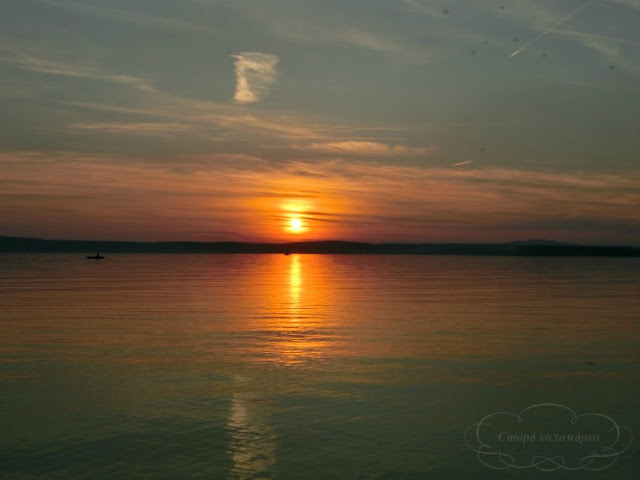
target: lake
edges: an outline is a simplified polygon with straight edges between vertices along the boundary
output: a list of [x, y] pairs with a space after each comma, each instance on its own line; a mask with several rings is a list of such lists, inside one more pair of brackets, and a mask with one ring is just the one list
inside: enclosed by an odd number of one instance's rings
[[640, 258], [605, 258], [348, 255], [198, 255], [112, 254], [100, 262], [71, 254], [1, 254], [0, 259], [0, 473], [3, 479], [391, 479], [458, 478], [583, 478], [588, 470], [599, 470], [598, 478], [629, 479], [640, 474], [640, 442], [631, 438], [640, 428]]

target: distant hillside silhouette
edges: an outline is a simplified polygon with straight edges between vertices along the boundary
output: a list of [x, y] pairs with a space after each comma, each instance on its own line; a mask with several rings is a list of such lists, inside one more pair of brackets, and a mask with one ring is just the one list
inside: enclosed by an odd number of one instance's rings
[[532, 239], [528, 240], [517, 240], [506, 243], [510, 245], [529, 246], [543, 246], [541, 245], [550, 246], [577, 246], [577, 244], [574, 244], [550, 240], [540, 239]]
[[417, 244], [397, 243], [376, 244], [372, 243], [341, 241], [316, 241], [284, 243], [202, 242], [155, 242], [99, 241], [51, 240], [32, 238], [0, 236], [0, 252], [29, 253], [85, 253], [98, 251], [103, 254], [116, 253], [270, 253], [274, 254], [291, 253], [346, 254], [402, 254], [425, 255], [489, 255], [512, 256], [596, 256], [635, 257], [640, 256], [640, 247], [614, 246], [597, 246], [566, 244], [545, 240], [516, 241], [507, 243], [492, 244], [442, 243], [421, 243]]

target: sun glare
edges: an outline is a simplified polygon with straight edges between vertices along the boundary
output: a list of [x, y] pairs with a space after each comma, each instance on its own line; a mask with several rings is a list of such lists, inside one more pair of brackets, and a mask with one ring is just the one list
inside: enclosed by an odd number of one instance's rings
[[308, 215], [309, 210], [313, 211], [314, 207], [307, 199], [289, 199], [278, 206], [282, 210], [281, 222], [282, 220], [281, 227], [283, 231], [289, 234], [301, 235], [309, 232], [311, 228], [310, 222], [312, 221], [312, 217]]
[[301, 219], [299, 218], [292, 218], [290, 221], [290, 230], [295, 233], [299, 233], [302, 232], [303, 228], [303, 224]]

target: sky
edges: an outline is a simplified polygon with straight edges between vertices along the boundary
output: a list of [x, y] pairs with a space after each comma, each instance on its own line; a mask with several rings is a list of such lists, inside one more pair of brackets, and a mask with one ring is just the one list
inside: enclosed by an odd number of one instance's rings
[[274, 242], [336, 239], [379, 242], [499, 242], [540, 238], [574, 243], [640, 244], [640, 0], [23, 0], [1, 0], [0, 5], [0, 235], [64, 239], [158, 241], [255, 241]]

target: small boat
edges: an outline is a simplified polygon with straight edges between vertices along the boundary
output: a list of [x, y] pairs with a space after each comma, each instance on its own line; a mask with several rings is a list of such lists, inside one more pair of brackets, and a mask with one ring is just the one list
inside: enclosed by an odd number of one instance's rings
[[88, 256], [85, 258], [90, 259], [97, 259], [97, 260], [105, 258], [106, 257], [102, 256], [98, 253], [94, 256]]
[[285, 252], [284, 255], [286, 255], [286, 256], [290, 255], [290, 252]]

